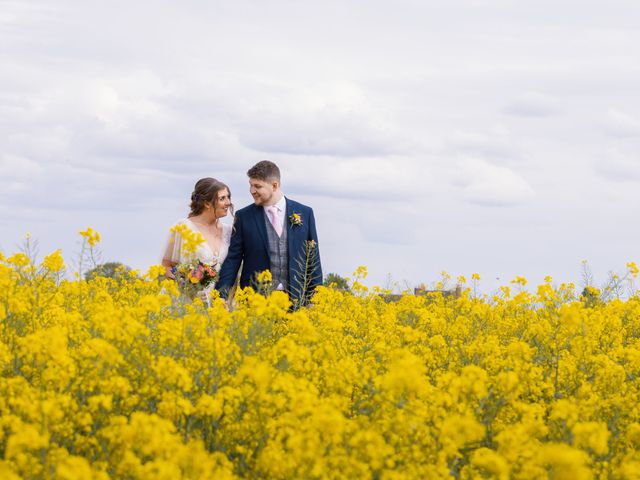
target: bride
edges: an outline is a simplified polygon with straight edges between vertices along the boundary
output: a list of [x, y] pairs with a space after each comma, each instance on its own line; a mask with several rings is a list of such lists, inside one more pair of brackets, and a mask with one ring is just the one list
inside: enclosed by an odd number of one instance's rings
[[[219, 272], [220, 268], [228, 253], [232, 229], [231, 225], [221, 223], [219, 219], [226, 216], [229, 212], [233, 215], [233, 207], [229, 188], [221, 182], [213, 178], [208, 177], [197, 180], [191, 197], [190, 212], [187, 217], [178, 221], [172, 229], [162, 260], [168, 278], [175, 278], [173, 267], [180, 264], [192, 262], [198, 260], [207, 264], [215, 264], [215, 269]], [[200, 233], [205, 241], [198, 245], [194, 253], [189, 253], [184, 247], [184, 242], [180, 230], [182, 224], [195, 233]], [[205, 291], [206, 295], [213, 289], [214, 285], [210, 283]]]

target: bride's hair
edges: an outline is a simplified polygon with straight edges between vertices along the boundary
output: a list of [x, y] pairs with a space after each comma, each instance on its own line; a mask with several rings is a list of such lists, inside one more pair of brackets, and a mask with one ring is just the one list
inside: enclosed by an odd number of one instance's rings
[[[204, 211], [206, 202], [211, 203], [215, 210], [217, 206], [218, 200], [218, 193], [222, 190], [227, 190], [229, 193], [229, 197], [231, 197], [231, 192], [227, 185], [211, 177], [207, 177], [201, 179], [196, 182], [194, 189], [191, 195], [190, 212], [188, 216], [191, 217], [198, 215]], [[233, 215], [233, 204], [230, 208], [231, 215]]]

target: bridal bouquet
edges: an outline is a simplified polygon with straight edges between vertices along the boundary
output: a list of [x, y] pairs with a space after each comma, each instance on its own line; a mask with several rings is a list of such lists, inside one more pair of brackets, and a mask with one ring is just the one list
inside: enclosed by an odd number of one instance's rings
[[181, 289], [192, 298], [204, 291], [208, 286], [213, 286], [218, 279], [219, 274], [215, 267], [217, 263], [205, 263], [199, 260], [194, 260], [193, 262], [187, 263], [183, 263], [176, 265], [172, 268], [172, 272]]

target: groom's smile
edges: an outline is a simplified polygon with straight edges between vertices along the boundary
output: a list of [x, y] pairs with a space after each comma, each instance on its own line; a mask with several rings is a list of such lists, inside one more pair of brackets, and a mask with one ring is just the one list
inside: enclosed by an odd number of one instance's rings
[[276, 193], [278, 190], [278, 182], [271, 182], [260, 180], [261, 179], [249, 178], [250, 192], [254, 200], [255, 205], [260, 206], [267, 206], [276, 203], [278, 199]]

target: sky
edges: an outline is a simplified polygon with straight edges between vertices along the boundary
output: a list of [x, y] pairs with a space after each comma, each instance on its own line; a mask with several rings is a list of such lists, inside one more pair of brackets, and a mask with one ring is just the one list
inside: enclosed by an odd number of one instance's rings
[[262, 159], [279, 164], [284, 194], [315, 209], [323, 271], [348, 276], [360, 265], [368, 266], [370, 284], [400, 288], [434, 284], [443, 269], [453, 276], [480, 273], [482, 290], [489, 291], [521, 274], [534, 285], [550, 274], [556, 282], [581, 281], [581, 260], [588, 260], [597, 282], [604, 282], [608, 271], [624, 272], [627, 261], [640, 261], [640, 4], [635, 0], [446, 0], [339, 0], [185, 1], [0, 0], [0, 252], [16, 252], [26, 232], [39, 241], [40, 257], [60, 247], [71, 265], [79, 252], [78, 231], [90, 225], [102, 234], [102, 258], [142, 269], [159, 262], [170, 225], [187, 214], [191, 191], [198, 178], [213, 176], [229, 185], [236, 209], [251, 203], [245, 171]]

